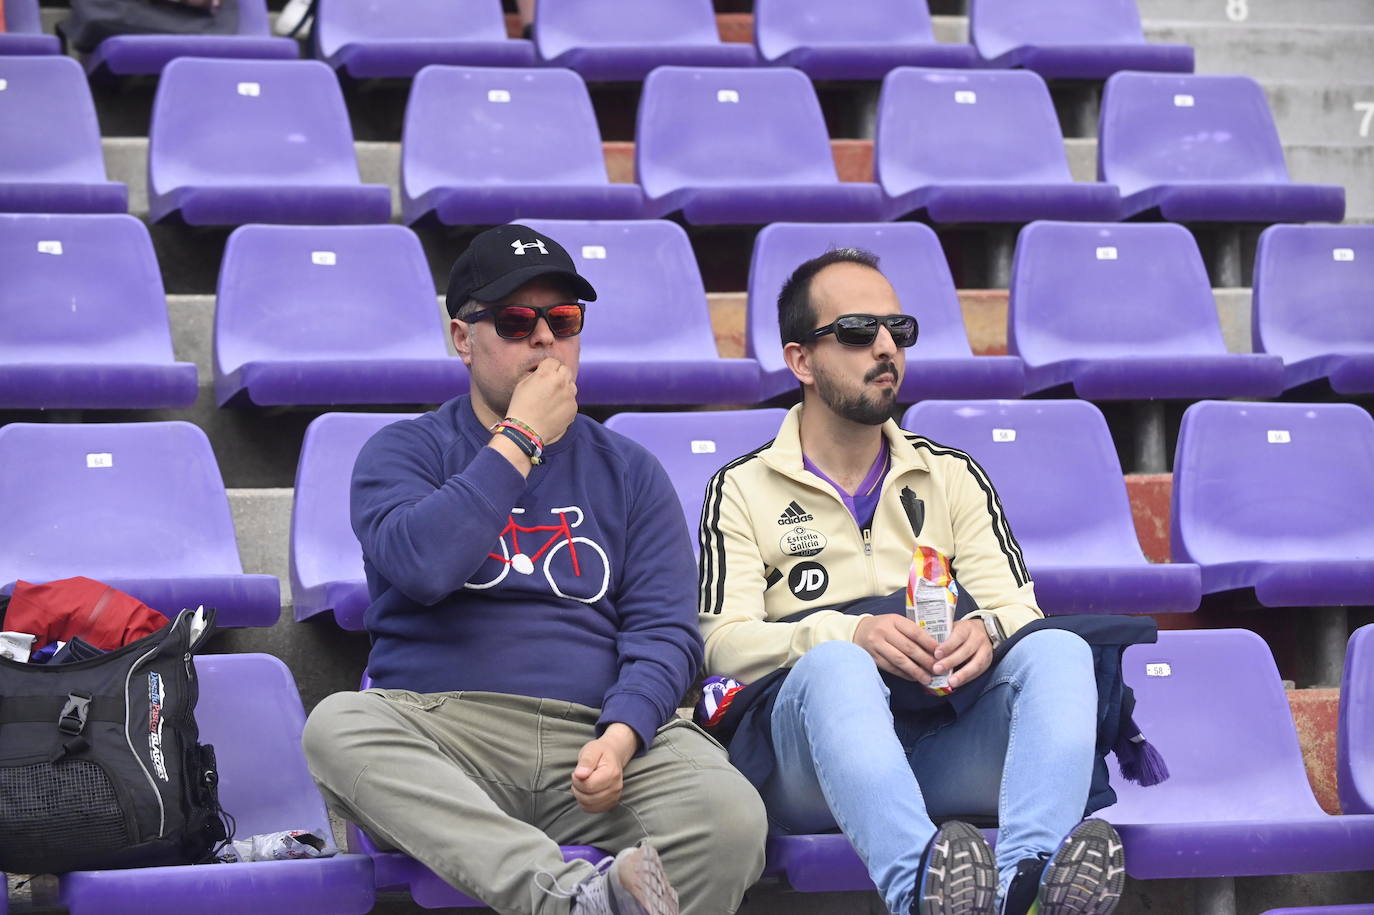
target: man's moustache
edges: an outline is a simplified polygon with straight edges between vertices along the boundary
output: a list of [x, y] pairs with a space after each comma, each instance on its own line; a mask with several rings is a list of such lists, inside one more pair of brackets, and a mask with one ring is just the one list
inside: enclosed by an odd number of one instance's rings
[[881, 376], [889, 373], [895, 380], [898, 376], [897, 370], [895, 363], [885, 362], [877, 365], [866, 374], [864, 380], [867, 383], [875, 380]]

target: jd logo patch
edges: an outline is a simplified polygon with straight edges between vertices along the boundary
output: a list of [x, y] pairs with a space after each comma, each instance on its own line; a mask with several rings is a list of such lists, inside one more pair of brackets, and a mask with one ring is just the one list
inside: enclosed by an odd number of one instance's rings
[[803, 562], [793, 567], [789, 575], [788, 582], [789, 589], [794, 596], [801, 600], [808, 601], [814, 600], [822, 596], [828, 588], [828, 574], [824, 566], [816, 562]]
[[780, 541], [780, 551], [785, 555], [808, 557], [817, 555], [827, 546], [827, 540], [821, 532], [803, 527], [798, 527], [785, 532]]

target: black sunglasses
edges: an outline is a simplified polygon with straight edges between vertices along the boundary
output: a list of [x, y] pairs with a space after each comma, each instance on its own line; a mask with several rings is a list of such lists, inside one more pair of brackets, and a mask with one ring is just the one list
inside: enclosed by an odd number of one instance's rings
[[886, 315], [882, 316], [858, 313], [843, 314], [830, 324], [813, 330], [808, 336], [812, 340], [833, 332], [840, 344], [859, 347], [872, 345], [877, 336], [879, 327], [886, 325], [895, 345], [906, 349], [916, 343], [920, 327], [915, 317], [904, 314]]
[[585, 305], [578, 303], [560, 303], [541, 307], [511, 304], [485, 309], [469, 316], [467, 320], [470, 324], [491, 316], [497, 334], [502, 338], [516, 340], [528, 338], [534, 331], [540, 318], [544, 318], [555, 337], [565, 338], [579, 335], [583, 329]]

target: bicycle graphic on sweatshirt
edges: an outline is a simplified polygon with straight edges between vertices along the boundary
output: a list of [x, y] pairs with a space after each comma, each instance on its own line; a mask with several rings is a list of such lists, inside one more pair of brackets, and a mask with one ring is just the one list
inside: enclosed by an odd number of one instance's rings
[[[487, 581], [469, 580], [464, 587], [476, 590], [488, 589], [505, 580], [512, 570], [521, 575], [532, 575], [542, 556], [542, 572], [551, 590], [556, 596], [585, 603], [593, 603], [602, 598], [608, 589], [610, 568], [608, 558], [601, 546], [587, 537], [573, 535], [573, 531], [584, 522], [584, 513], [577, 505], [549, 509], [549, 514], [556, 516], [559, 523], [528, 526], [517, 523], [517, 516], [525, 515], [525, 509], [513, 508], [506, 524], [498, 536], [499, 553], [491, 551], [488, 558], [496, 562], [499, 570], [495, 576]], [[599, 573], [600, 583], [591, 597], [565, 593], [559, 584], [560, 576], [567, 583], [569, 574], [572, 579], [594, 583]], [[533, 552], [526, 552], [537, 544]], [[549, 535], [541, 541], [540, 535]]]

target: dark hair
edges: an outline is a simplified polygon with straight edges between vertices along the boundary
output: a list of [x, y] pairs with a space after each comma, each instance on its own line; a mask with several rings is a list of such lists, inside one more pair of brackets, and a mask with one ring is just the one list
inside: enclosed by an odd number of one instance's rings
[[817, 273], [831, 265], [841, 263], [852, 263], [878, 270], [879, 257], [875, 254], [862, 249], [847, 247], [832, 249], [803, 263], [797, 267], [784, 284], [778, 296], [778, 319], [781, 341], [784, 345], [790, 342], [807, 342], [807, 335], [815, 328], [817, 319], [816, 310], [811, 299], [811, 283]]

